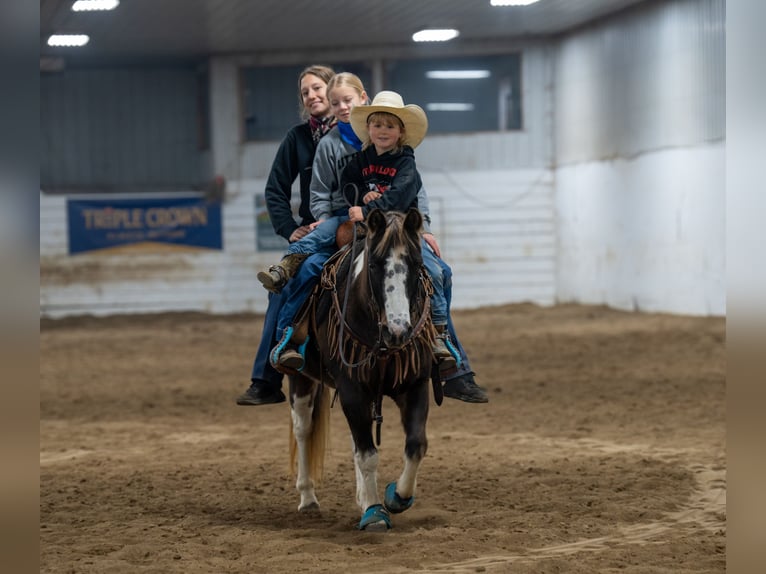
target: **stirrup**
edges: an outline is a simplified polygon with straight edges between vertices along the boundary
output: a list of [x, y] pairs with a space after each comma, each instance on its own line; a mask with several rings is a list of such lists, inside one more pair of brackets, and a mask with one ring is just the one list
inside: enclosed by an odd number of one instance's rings
[[296, 348], [297, 352], [300, 356], [300, 364], [297, 366], [288, 362], [293, 359], [297, 359], [297, 357], [284, 357], [284, 363], [282, 355], [287, 348], [291, 341], [294, 330], [292, 326], [285, 328], [282, 338], [270, 353], [269, 359], [271, 364], [275, 369], [284, 368], [291, 369], [299, 372], [302, 371], [305, 365], [305, 351], [309, 338], [307, 335], [303, 343]]

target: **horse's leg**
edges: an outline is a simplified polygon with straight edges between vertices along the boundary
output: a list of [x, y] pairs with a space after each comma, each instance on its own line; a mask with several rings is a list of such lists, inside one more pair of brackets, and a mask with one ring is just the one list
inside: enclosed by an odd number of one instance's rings
[[394, 513], [402, 512], [413, 505], [416, 487], [417, 475], [420, 464], [427, 451], [426, 423], [429, 409], [429, 396], [427, 380], [421, 380], [416, 383], [404, 394], [397, 397], [396, 401], [400, 409], [402, 424], [406, 434], [404, 454], [404, 468], [398, 480], [387, 485], [385, 492], [385, 505], [388, 510]]
[[385, 531], [391, 527], [388, 514], [383, 507], [378, 494], [377, 481], [378, 453], [373, 441], [372, 432], [372, 397], [366, 386], [346, 379], [338, 387], [340, 401], [352, 435], [354, 451], [354, 459], [357, 487], [357, 502], [363, 512], [359, 528], [368, 531]]
[[318, 509], [319, 505], [314, 488], [314, 482], [311, 476], [311, 438], [316, 384], [309, 379], [298, 375], [291, 375], [290, 380], [290, 397], [293, 435], [295, 441], [294, 445], [297, 452], [292, 454], [291, 459], [297, 458], [297, 473], [296, 488], [300, 495], [299, 511], [306, 511]]

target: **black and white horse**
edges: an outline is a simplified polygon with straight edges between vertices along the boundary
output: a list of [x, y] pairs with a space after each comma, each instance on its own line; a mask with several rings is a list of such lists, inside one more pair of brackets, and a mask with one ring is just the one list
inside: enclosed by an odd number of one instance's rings
[[[290, 375], [290, 399], [292, 418], [291, 460], [294, 467], [297, 458], [297, 489], [300, 494], [299, 510], [317, 509], [319, 505], [315, 492], [315, 481], [321, 474], [329, 425], [330, 387], [334, 387], [351, 431], [353, 442], [358, 504], [363, 514], [358, 528], [369, 531], [385, 531], [391, 527], [390, 513], [399, 513], [409, 508], [414, 501], [418, 469], [427, 449], [426, 424], [429, 408], [429, 384], [433, 363], [432, 345], [435, 332], [429, 316], [431, 285], [422, 262], [420, 233], [423, 218], [416, 209], [406, 214], [374, 210], [367, 216], [367, 236], [346, 248], [342, 259], [327, 267], [322, 279], [322, 290], [315, 302], [308, 330], [309, 340], [305, 348], [305, 364], [301, 371]], [[381, 501], [377, 481], [378, 453], [373, 437], [373, 423], [377, 423], [377, 439], [380, 443], [381, 400], [384, 395], [392, 398], [398, 407], [406, 437], [404, 448], [404, 467], [398, 479], [386, 486]]]

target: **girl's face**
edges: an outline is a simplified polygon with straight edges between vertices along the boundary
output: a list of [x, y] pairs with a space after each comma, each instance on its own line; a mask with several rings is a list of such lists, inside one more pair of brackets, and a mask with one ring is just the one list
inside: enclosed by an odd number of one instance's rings
[[365, 92], [360, 95], [352, 86], [338, 86], [333, 89], [329, 95], [329, 102], [332, 114], [337, 120], [345, 123], [349, 123], [351, 110], [358, 105], [362, 105], [367, 100], [367, 96]]
[[378, 155], [392, 150], [396, 148], [402, 135], [403, 131], [396, 117], [388, 117], [384, 116], [383, 118], [376, 118], [367, 123], [370, 140], [375, 147]]
[[322, 118], [328, 115], [330, 109], [326, 94], [326, 83], [318, 77], [312, 74], [307, 74], [300, 80], [300, 91], [304, 107], [312, 117]]

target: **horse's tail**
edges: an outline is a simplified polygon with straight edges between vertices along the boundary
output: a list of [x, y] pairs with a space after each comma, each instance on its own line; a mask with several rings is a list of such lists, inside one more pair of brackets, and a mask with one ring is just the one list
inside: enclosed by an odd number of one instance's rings
[[[330, 429], [330, 419], [331, 389], [325, 385], [321, 385], [315, 397], [312, 412], [312, 427], [308, 446], [309, 470], [312, 479], [318, 484], [321, 480], [323, 472], [325, 454], [329, 445]], [[292, 420], [290, 427], [290, 470], [293, 476], [296, 472], [297, 450], [297, 442], [294, 435]]]

